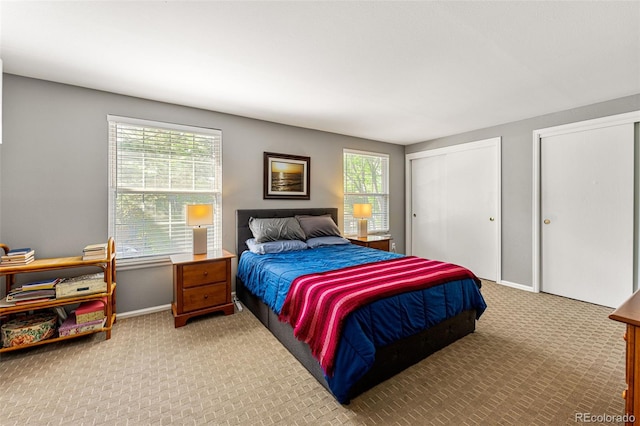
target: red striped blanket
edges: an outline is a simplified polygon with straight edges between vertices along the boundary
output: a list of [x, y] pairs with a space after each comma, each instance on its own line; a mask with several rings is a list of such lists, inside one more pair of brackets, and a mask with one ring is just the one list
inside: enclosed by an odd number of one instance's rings
[[350, 313], [371, 302], [400, 293], [428, 288], [449, 281], [470, 278], [479, 281], [472, 272], [460, 266], [442, 262], [409, 256], [325, 272], [300, 276], [293, 281], [282, 308], [279, 319], [290, 323], [294, 329], [294, 334], [298, 339], [308, 343], [314, 355], [327, 375], [333, 375], [334, 358], [340, 337], [343, 323]]

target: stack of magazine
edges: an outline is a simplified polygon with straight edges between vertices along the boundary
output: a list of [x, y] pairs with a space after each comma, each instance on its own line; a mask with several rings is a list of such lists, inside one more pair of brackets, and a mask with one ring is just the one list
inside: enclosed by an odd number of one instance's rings
[[34, 260], [35, 251], [30, 248], [22, 248], [10, 250], [4, 255], [0, 258], [1, 262], [0, 266], [21, 265], [26, 265]]
[[6, 302], [17, 305], [42, 302], [57, 298], [56, 297], [55, 285], [62, 280], [59, 278], [45, 280], [28, 283], [13, 289], [6, 295]]

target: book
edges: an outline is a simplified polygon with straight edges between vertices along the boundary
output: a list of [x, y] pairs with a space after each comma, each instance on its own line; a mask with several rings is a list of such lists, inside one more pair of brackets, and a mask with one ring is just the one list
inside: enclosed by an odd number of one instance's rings
[[[29, 251], [19, 251], [14, 253], [14, 251], [10, 250], [7, 254], [3, 255], [0, 259], [4, 260], [8, 260], [25, 259], [34, 256], [35, 252], [33, 249], [25, 249]], [[18, 250], [22, 250], [24, 249], [20, 249]]]
[[82, 260], [101, 260], [106, 259], [106, 253], [100, 253], [102, 254], [92, 255], [84, 255], [82, 258]]
[[6, 266], [25, 265], [31, 263], [35, 259], [33, 256], [25, 259], [7, 260], [1, 260], [0, 262], [0, 266]]
[[0, 307], [10, 307], [15, 306], [15, 301], [7, 301], [7, 299], [6, 297], [0, 300]]
[[44, 302], [52, 300], [55, 300], [55, 297], [46, 297], [42, 298], [30, 299], [19, 300], [15, 301], [15, 305], [24, 305], [32, 303], [37, 303]]
[[98, 243], [96, 244], [91, 244], [84, 247], [83, 251], [83, 255], [82, 260], [99, 260], [106, 259], [107, 253], [107, 243]]
[[91, 244], [84, 247], [83, 252], [88, 253], [86, 252], [100, 251], [104, 251], [106, 254], [107, 247], [107, 243], [98, 243], [96, 244]]
[[28, 290], [26, 291], [21, 289], [11, 290], [7, 295], [8, 301], [24, 299], [55, 296], [55, 289], [33, 290]]
[[34, 250], [30, 248], [17, 248], [19, 249], [15, 249], [9, 250], [6, 254], [6, 256], [13, 256], [20, 255], [24, 255]]
[[7, 301], [12, 302], [16, 302], [20, 300], [27, 300], [45, 298], [55, 298], [56, 294], [55, 289], [33, 290], [24, 290], [21, 288], [12, 291], [7, 294]]
[[22, 285], [22, 291], [29, 290], [54, 289], [56, 284], [60, 281], [60, 278], [51, 279], [27, 283]]
[[33, 256], [35, 255], [31, 254], [27, 256], [4, 256], [0, 257], [0, 260], [5, 261], [20, 261], [25, 260], [31, 258], [35, 257]]

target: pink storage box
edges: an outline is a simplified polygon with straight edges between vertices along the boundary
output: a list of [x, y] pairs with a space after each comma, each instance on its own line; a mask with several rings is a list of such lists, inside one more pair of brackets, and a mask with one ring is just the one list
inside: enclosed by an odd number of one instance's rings
[[105, 316], [105, 310], [107, 301], [107, 297], [103, 297], [101, 302], [100, 300], [89, 301], [81, 303], [75, 311], [76, 321], [78, 324], [85, 323], [97, 320], [102, 320]]
[[101, 319], [84, 323], [76, 323], [76, 317], [72, 312], [69, 316], [58, 329], [59, 336], [65, 336], [78, 334], [102, 329], [105, 321], [105, 318]]

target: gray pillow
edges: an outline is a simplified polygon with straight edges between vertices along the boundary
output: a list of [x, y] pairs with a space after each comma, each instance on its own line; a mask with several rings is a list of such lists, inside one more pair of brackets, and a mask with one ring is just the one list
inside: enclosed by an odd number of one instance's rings
[[252, 238], [245, 241], [250, 251], [256, 254], [265, 254], [278, 253], [303, 250], [308, 248], [307, 244], [303, 241], [297, 240], [281, 240], [262, 243], [256, 243], [254, 238]]
[[257, 243], [262, 243], [270, 241], [287, 240], [300, 240], [304, 241], [306, 239], [305, 234], [300, 226], [299, 222], [293, 217], [279, 218], [255, 218], [251, 217], [249, 220], [249, 227]]
[[307, 239], [316, 237], [329, 236], [341, 236], [340, 230], [332, 218], [330, 214], [325, 215], [299, 215], [295, 216], [305, 234]]
[[333, 236], [324, 236], [322, 237], [316, 237], [308, 239], [306, 243], [308, 247], [312, 249], [323, 246], [332, 245], [339, 245], [348, 244], [351, 242], [343, 237]]

